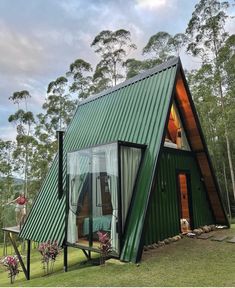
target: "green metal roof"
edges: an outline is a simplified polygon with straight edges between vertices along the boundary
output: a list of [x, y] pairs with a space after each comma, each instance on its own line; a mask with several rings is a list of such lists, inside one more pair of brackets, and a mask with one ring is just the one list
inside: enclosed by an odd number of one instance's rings
[[[161, 144], [164, 128], [176, 77], [177, 68], [180, 61], [178, 57], [171, 60], [125, 82], [111, 89], [89, 98], [80, 103], [70, 124], [66, 131], [64, 138], [64, 164], [66, 163], [66, 153], [69, 151], [79, 149], [98, 144], [106, 143], [119, 140], [148, 145], [138, 181], [136, 194], [125, 232], [121, 260], [136, 262], [144, 222], [146, 209], [150, 192], [151, 181], [154, 175], [154, 170]], [[21, 231], [20, 237], [37, 241], [57, 240], [61, 245], [64, 239], [65, 215], [65, 199], [64, 195], [61, 200], [58, 199], [57, 184], [57, 167], [58, 159], [56, 157], [44, 182], [32, 208], [26, 222]], [[66, 165], [64, 165], [64, 186], [66, 181]]]

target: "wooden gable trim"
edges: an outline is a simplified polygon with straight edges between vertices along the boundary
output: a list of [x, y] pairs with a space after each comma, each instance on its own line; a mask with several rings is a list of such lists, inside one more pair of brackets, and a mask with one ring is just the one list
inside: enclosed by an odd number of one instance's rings
[[208, 196], [215, 219], [216, 223], [225, 225], [229, 226], [229, 222], [223, 205], [219, 188], [209, 155], [205, 140], [202, 131], [193, 101], [189, 91], [182, 67], [181, 66], [180, 73], [178, 75], [176, 87], [176, 93], [175, 95], [176, 101], [181, 113], [187, 134], [189, 144], [193, 152], [195, 152], [197, 162], [201, 172], [204, 181]]

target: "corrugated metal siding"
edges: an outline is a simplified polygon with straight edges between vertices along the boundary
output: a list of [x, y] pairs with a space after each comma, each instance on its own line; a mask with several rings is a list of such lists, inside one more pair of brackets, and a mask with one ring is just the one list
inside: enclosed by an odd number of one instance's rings
[[159, 166], [156, 183], [148, 211], [146, 216], [145, 245], [153, 244], [160, 240], [176, 235], [180, 233], [179, 220], [179, 213], [177, 193], [177, 187], [176, 170], [185, 170], [190, 172], [190, 176], [192, 199], [192, 205], [194, 228], [203, 225], [215, 223], [213, 217], [207, 197], [207, 193], [201, 180], [200, 172], [195, 159], [192, 154], [182, 152], [178, 150], [173, 150], [169, 153], [169, 149], [164, 149], [164, 153], [161, 153]]
[[[139, 81], [128, 85], [101, 97], [93, 101], [88, 102], [79, 106], [73, 119], [66, 132], [64, 139], [64, 163], [66, 163], [66, 152], [98, 144], [106, 143], [118, 140], [128, 141], [148, 145], [137, 186], [136, 196], [133, 203], [133, 208], [131, 212], [127, 226], [121, 258], [126, 261], [136, 261], [137, 253], [141, 236], [145, 215], [145, 208], [147, 204], [154, 164], [159, 151], [168, 109], [176, 75], [177, 66], [178, 62], [174, 60], [174, 64], [166, 69]], [[24, 226], [20, 234], [21, 237], [38, 241], [57, 240], [62, 243], [64, 236], [64, 220], [65, 200], [57, 200], [57, 158], [53, 164], [36, 201]], [[64, 183], [66, 176], [64, 172]]]
[[40, 242], [51, 240], [57, 240], [61, 245], [64, 239], [65, 209], [65, 197], [63, 197], [60, 202], [57, 197], [57, 156], [53, 163], [49, 173], [33, 206], [27, 219], [27, 224], [23, 228], [20, 234], [22, 238], [31, 239]]

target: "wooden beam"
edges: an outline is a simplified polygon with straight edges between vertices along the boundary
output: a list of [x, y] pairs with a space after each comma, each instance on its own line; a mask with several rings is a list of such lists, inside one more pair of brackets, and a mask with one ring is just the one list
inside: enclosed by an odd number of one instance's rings
[[[90, 251], [87, 253], [87, 251], [86, 250], [82, 249], [83, 252], [84, 254], [87, 257], [88, 260], [90, 260], [90, 253], [89, 253]], [[89, 253], [89, 254], [88, 253]]]
[[26, 279], [29, 280], [28, 276], [28, 272], [25, 266], [21, 256], [18, 249], [14, 238], [11, 232], [9, 232], [7, 233], [10, 241], [12, 245], [19, 260], [21, 266], [25, 275]]
[[27, 240], [27, 280], [30, 280], [30, 261], [31, 247], [31, 241], [29, 240]]
[[68, 247], [65, 243], [64, 248], [64, 272], [67, 272], [68, 270]]

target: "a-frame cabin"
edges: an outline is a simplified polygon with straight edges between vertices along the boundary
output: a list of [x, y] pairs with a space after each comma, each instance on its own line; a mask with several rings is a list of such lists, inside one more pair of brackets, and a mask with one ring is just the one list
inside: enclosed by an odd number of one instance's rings
[[219, 189], [195, 108], [193, 103], [179, 58], [175, 58], [167, 62], [145, 72], [95, 96], [90, 97], [79, 104], [73, 118], [64, 135], [63, 164], [62, 190], [58, 192], [58, 154], [55, 159], [25, 223], [20, 233], [20, 237], [37, 241], [57, 240], [60, 245], [77, 247], [89, 251], [97, 251], [97, 231], [109, 231], [112, 245], [112, 255], [123, 261], [136, 262], [140, 260], [144, 246], [180, 233], [180, 219], [184, 218], [188, 220], [191, 229], [208, 224], [221, 224], [230, 226], [222, 203]]

